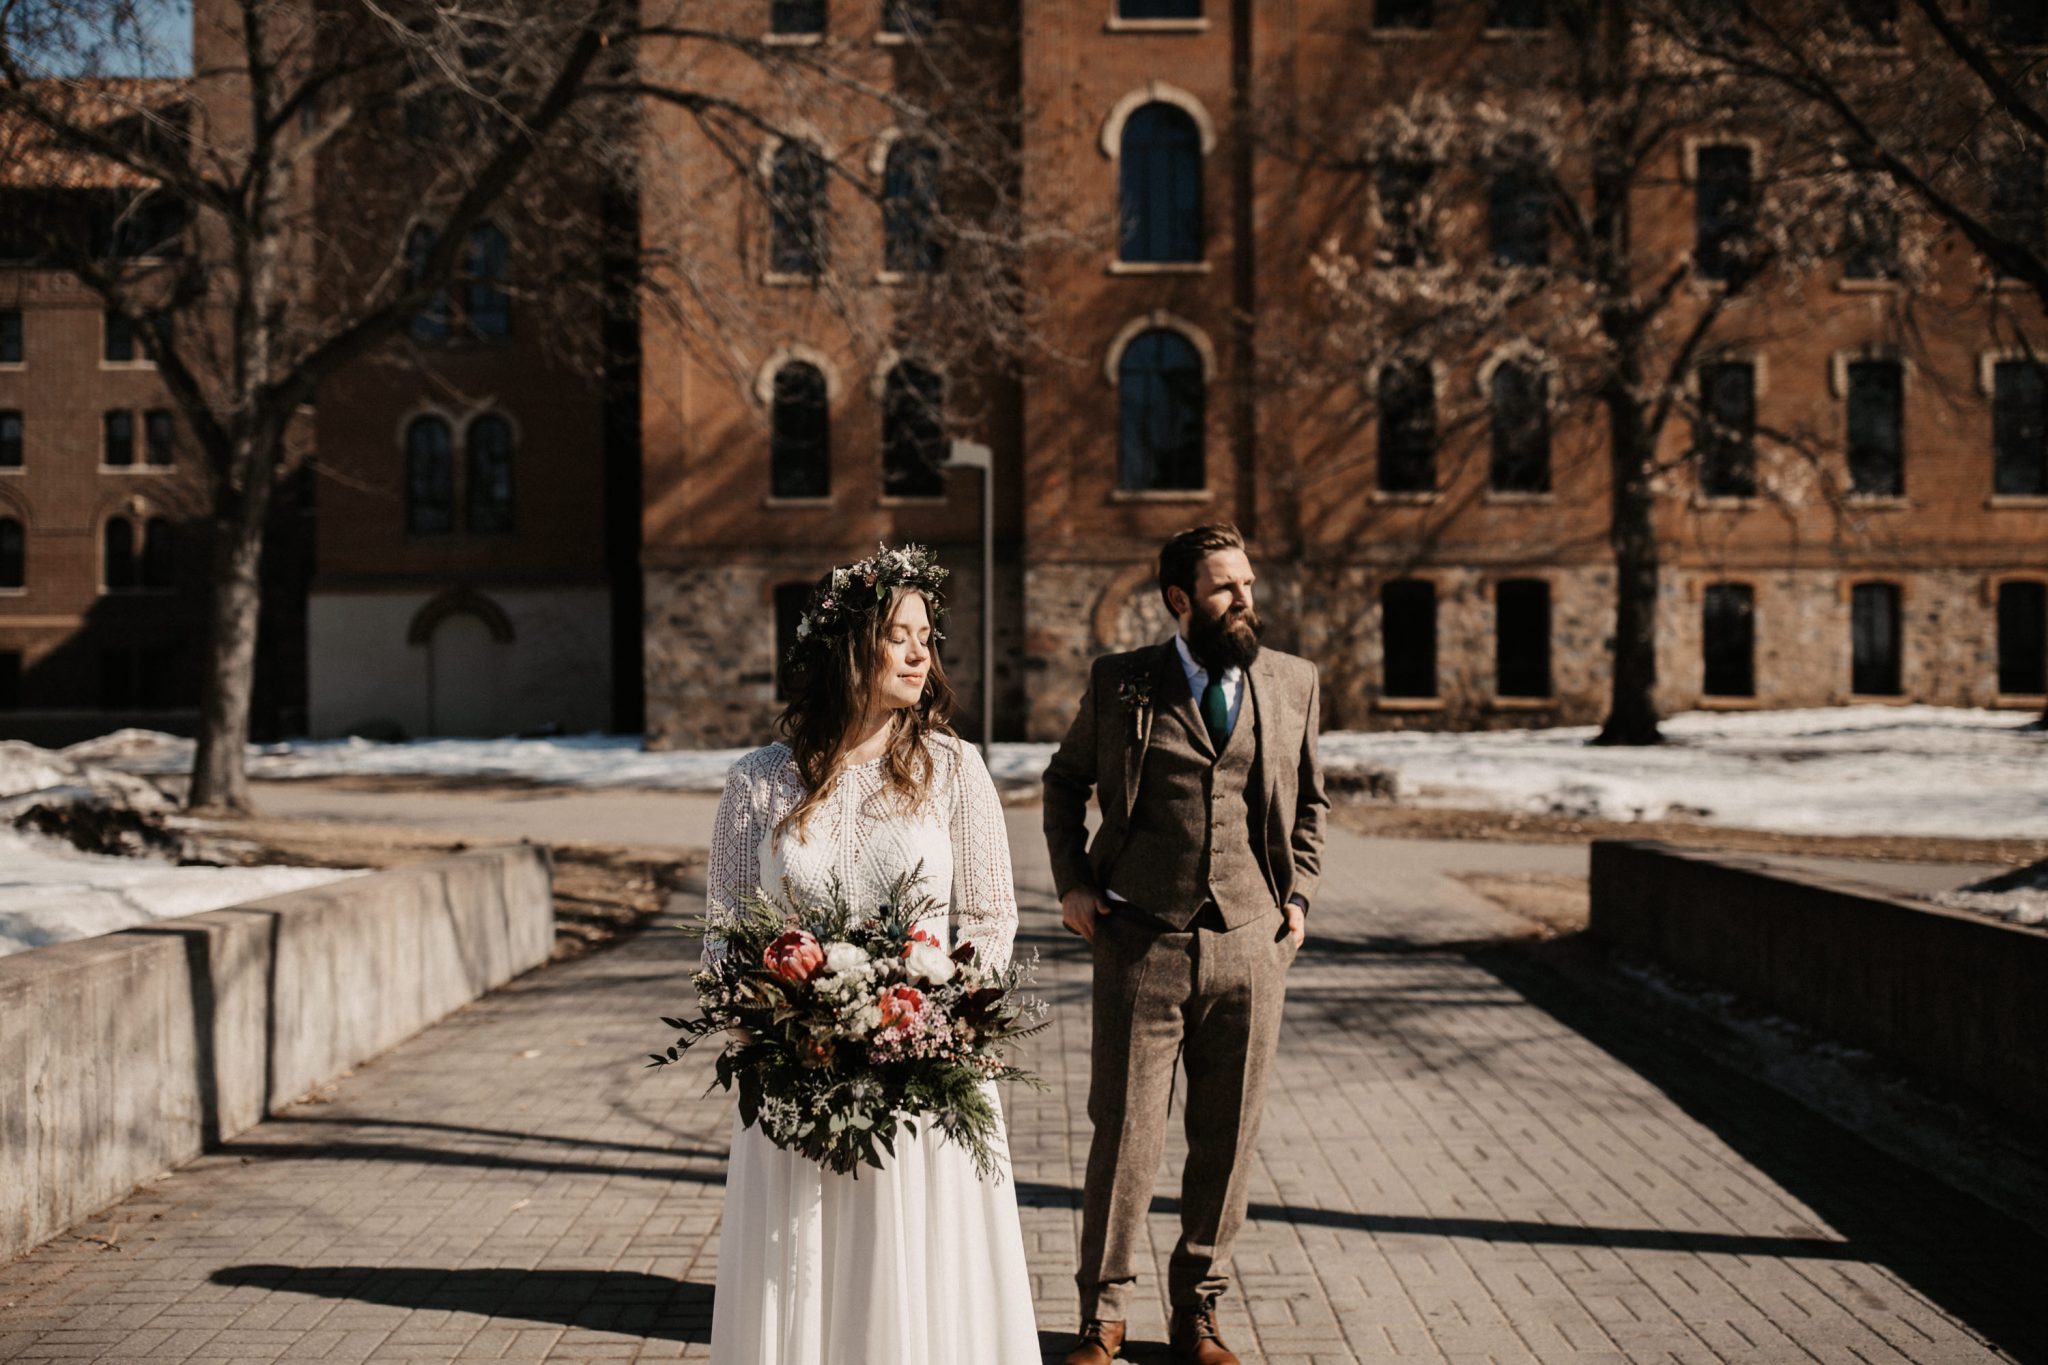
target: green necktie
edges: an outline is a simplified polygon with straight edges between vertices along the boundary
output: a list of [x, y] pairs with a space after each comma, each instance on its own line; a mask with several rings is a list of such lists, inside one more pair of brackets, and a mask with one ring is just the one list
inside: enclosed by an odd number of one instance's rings
[[1220, 753], [1224, 747], [1231, 732], [1230, 707], [1221, 674], [1212, 674], [1200, 697], [1200, 709], [1214, 748]]

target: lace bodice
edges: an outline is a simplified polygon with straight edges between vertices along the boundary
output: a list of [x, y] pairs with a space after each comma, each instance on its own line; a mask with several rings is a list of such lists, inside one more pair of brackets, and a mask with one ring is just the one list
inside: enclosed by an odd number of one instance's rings
[[793, 829], [778, 835], [776, 825], [805, 793], [789, 747], [778, 742], [754, 751], [733, 764], [716, 817], [707, 882], [707, 906], [712, 926], [705, 952], [717, 953], [716, 925], [754, 887], [780, 902], [790, 894], [808, 900], [826, 900], [836, 879], [856, 908], [878, 906], [900, 876], [920, 866], [924, 891], [946, 906], [949, 946], [971, 941], [982, 964], [1000, 969], [1010, 961], [1018, 918], [1003, 808], [978, 750], [949, 735], [926, 739], [934, 768], [928, 800], [914, 813], [903, 813], [885, 793], [880, 761], [846, 767], [828, 799], [813, 811], [801, 839]]

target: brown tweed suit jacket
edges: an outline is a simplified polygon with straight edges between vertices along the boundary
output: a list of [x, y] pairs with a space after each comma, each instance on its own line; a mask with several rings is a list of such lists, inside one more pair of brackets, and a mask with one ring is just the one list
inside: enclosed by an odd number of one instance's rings
[[[1077, 715], [1043, 777], [1043, 819], [1058, 895], [1081, 886], [1102, 894], [1105, 874], [1121, 853], [1139, 792], [1146, 748], [1160, 711], [1188, 699], [1188, 684], [1172, 639], [1160, 644], [1095, 659]], [[1326, 798], [1316, 746], [1319, 729], [1319, 679], [1314, 665], [1305, 659], [1265, 648], [1248, 671], [1248, 684], [1255, 698], [1258, 750], [1252, 779], [1265, 813], [1264, 838], [1253, 843], [1282, 905], [1293, 895], [1312, 902], [1320, 873]], [[1086, 806], [1092, 789], [1103, 819], [1091, 845], [1085, 832]], [[1209, 812], [1187, 811], [1191, 836], [1200, 837]]]

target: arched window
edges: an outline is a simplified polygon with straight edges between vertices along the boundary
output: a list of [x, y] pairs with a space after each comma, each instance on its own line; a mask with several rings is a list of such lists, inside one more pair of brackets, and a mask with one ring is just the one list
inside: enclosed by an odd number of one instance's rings
[[139, 584], [134, 528], [128, 517], [117, 516], [108, 519], [103, 530], [102, 582], [104, 589], [111, 592], [132, 590]]
[[1434, 376], [1431, 366], [1423, 360], [1394, 360], [1383, 366], [1379, 377], [1377, 486], [1384, 492], [1425, 493], [1435, 491], [1437, 433]]
[[824, 34], [826, 27], [827, 0], [770, 0], [770, 31], [779, 35], [801, 35]]
[[24, 462], [24, 432], [22, 414], [17, 410], [0, 411], [0, 467], [15, 468], [21, 467]]
[[830, 437], [828, 391], [825, 376], [815, 364], [793, 360], [781, 366], [775, 373], [771, 417], [771, 494], [779, 498], [822, 498], [830, 495]]
[[1534, 364], [1509, 360], [1496, 365], [1490, 380], [1492, 453], [1490, 484], [1495, 491], [1534, 493], [1551, 491], [1550, 439], [1545, 378]]
[[167, 589], [176, 585], [176, 557], [173, 525], [165, 518], [150, 518], [143, 527], [139, 574], [139, 586], [146, 589]]
[[883, 178], [884, 269], [901, 273], [924, 273], [939, 269], [941, 253], [934, 231], [938, 208], [939, 157], [936, 149], [928, 144], [902, 138], [889, 147]]
[[414, 419], [406, 431], [407, 498], [407, 530], [412, 533], [438, 533], [453, 530], [453, 472], [450, 430], [447, 423], [438, 417], [424, 416]]
[[[428, 342], [445, 340], [448, 334], [448, 301], [445, 293], [437, 293], [410, 322], [410, 333], [414, 340]], [[426, 273], [428, 259], [434, 248], [437, 235], [423, 224], [411, 229], [406, 241], [406, 253], [409, 281], [416, 286]]]
[[25, 531], [23, 523], [15, 517], [0, 518], [0, 589], [18, 589], [25, 586]]
[[473, 229], [469, 238], [466, 268], [469, 279], [466, 289], [466, 319], [470, 333], [479, 339], [494, 340], [507, 338], [510, 328], [510, 299], [502, 284], [508, 270], [509, 244], [506, 235], [494, 225], [484, 224]]
[[1489, 191], [1489, 221], [1492, 257], [1500, 265], [1538, 267], [1548, 263], [1549, 213], [1550, 201], [1547, 177], [1540, 163], [1528, 158], [1513, 161], [1496, 172]]
[[1120, 486], [1127, 490], [1197, 490], [1205, 487], [1204, 446], [1206, 388], [1202, 358], [1188, 338], [1169, 328], [1153, 328], [1141, 333], [1126, 346], [1117, 366], [1120, 395]]
[[826, 166], [817, 149], [803, 142], [792, 141], [781, 144], [774, 153], [769, 188], [771, 223], [770, 267], [774, 272], [789, 275], [817, 275], [822, 271], [824, 260], [822, 222], [826, 196]]
[[503, 417], [487, 413], [471, 423], [467, 436], [466, 524], [469, 531], [477, 533], [503, 533], [512, 530], [513, 483], [511, 426]]
[[941, 497], [946, 489], [940, 467], [948, 452], [942, 419], [943, 381], [935, 372], [912, 361], [903, 361], [891, 369], [885, 379], [883, 407], [884, 493], [897, 497]]
[[1195, 120], [1184, 108], [1156, 100], [1133, 111], [1123, 126], [1119, 162], [1121, 231], [1120, 259], [1133, 262], [1176, 262], [1201, 260], [1203, 252], [1202, 191], [1202, 136]]

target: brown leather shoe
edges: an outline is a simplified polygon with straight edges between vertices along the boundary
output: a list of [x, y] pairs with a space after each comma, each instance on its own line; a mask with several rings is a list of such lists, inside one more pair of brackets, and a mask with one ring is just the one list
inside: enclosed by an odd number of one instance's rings
[[1116, 1360], [1125, 1338], [1125, 1323], [1121, 1321], [1108, 1321], [1088, 1318], [1082, 1325], [1076, 1345], [1065, 1358], [1064, 1365], [1109, 1365]]
[[1239, 1358], [1224, 1345], [1216, 1328], [1213, 1306], [1175, 1309], [1171, 1320], [1169, 1342], [1171, 1358], [1176, 1365], [1240, 1365]]

